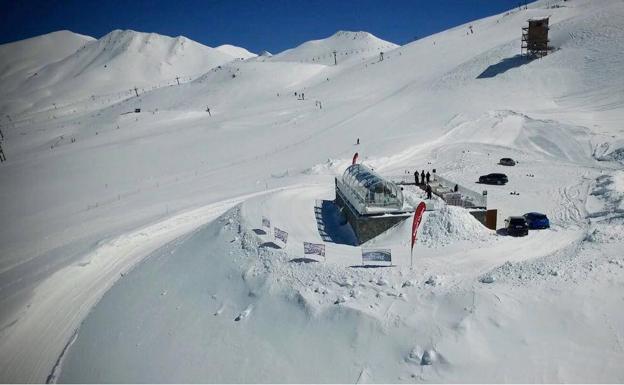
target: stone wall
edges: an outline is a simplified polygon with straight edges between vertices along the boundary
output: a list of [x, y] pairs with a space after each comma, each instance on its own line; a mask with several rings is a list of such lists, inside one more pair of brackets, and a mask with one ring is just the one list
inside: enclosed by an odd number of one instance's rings
[[336, 189], [336, 197], [335, 202], [341, 209], [354, 231], [358, 239], [358, 245], [362, 244], [372, 239], [410, 217], [412, 214], [385, 215], [373, 216], [361, 216], [356, 211], [340, 193], [338, 189]]

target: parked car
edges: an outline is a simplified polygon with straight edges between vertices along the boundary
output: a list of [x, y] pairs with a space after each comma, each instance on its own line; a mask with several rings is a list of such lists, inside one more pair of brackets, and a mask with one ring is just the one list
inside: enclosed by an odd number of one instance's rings
[[479, 177], [479, 183], [490, 184], [503, 185], [507, 183], [508, 182], [508, 178], [505, 174], [497, 173], [492, 173], [490, 174], [484, 175]]
[[515, 166], [516, 164], [516, 163], [513, 159], [509, 158], [501, 158], [499, 162], [500, 165], [509, 166]]
[[549, 220], [545, 214], [534, 212], [523, 214], [529, 228], [530, 229], [545, 229], [550, 227]]
[[526, 221], [524, 217], [520, 216], [509, 216], [505, 221], [505, 228], [508, 235], [515, 236], [524, 236], [528, 235], [529, 228]]

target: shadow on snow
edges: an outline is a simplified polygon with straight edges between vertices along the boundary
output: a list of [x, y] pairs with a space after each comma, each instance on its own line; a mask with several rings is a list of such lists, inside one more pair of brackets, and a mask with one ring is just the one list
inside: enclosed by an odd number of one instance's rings
[[318, 231], [324, 242], [354, 246], [358, 245], [356, 236], [353, 230], [338, 206], [333, 201], [325, 200], [317, 200], [314, 208]]
[[532, 59], [519, 55], [515, 55], [515, 56], [503, 59], [498, 63], [491, 65], [487, 68], [479, 75], [478, 74], [477, 79], [492, 78], [509, 70], [530, 63]]

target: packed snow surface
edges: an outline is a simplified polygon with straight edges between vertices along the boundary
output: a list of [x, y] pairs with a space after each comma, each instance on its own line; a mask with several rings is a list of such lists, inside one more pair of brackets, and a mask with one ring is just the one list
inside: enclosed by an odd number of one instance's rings
[[[342, 31], [277, 54], [254, 55], [234, 46], [207, 47], [186, 38], [117, 30], [97, 40], [63, 31], [0, 46], [1, 147], [8, 160], [0, 164], [0, 347], [0, 382], [624, 382], [624, 131], [624, 1], [544, 0], [398, 46], [365, 32]], [[486, 229], [464, 208], [448, 206], [438, 197], [428, 202], [412, 253], [410, 218], [359, 247], [350, 228], [334, 205], [334, 178], [340, 177], [357, 151], [360, 160], [391, 180], [412, 182], [414, 170], [432, 171], [480, 194], [486, 189], [488, 207], [497, 209], [498, 231]], [[528, 18], [550, 15], [551, 53], [534, 61], [519, 56], [521, 30]], [[517, 238], [504, 235], [504, 218], [534, 211], [548, 215], [552, 227]], [[362, 247], [392, 250], [392, 265], [371, 267], [362, 263]], [[477, 184], [479, 175], [504, 172], [510, 179], [504, 187]], [[425, 198], [420, 188], [404, 184], [404, 194], [413, 206]], [[304, 254], [303, 242], [325, 245], [325, 256]], [[502, 157], [514, 158], [516, 167], [499, 165]], [[288, 233], [286, 242], [276, 238], [277, 228]]]

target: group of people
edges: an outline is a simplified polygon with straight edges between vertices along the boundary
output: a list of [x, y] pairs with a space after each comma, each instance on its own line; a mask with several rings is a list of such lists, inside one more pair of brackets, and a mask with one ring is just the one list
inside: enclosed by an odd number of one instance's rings
[[420, 181], [419, 179], [419, 175], [418, 171], [415, 171], [414, 174], [415, 181], [415, 185], [425, 185], [424, 189], [427, 195], [427, 199], [432, 199], [432, 189], [430, 185], [430, 181], [431, 175], [429, 171], [428, 170], [425, 174], [425, 170], [422, 170], [420, 174]]
[[425, 170], [422, 170], [420, 174], [420, 183], [419, 180], [419, 175], [418, 171], [414, 171], [415, 183], [416, 185], [420, 185], [429, 184], [430, 182], [431, 175], [429, 171], [425, 174]]

